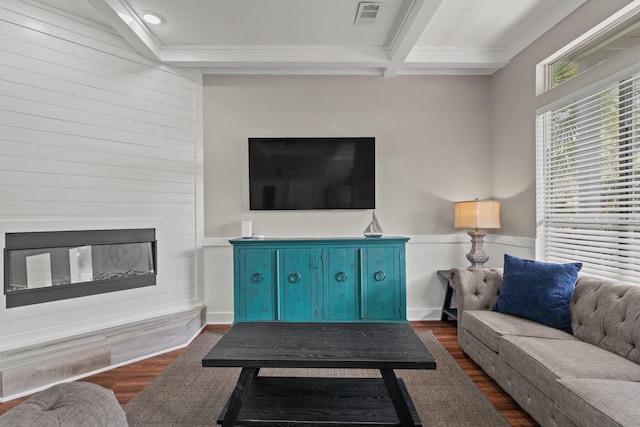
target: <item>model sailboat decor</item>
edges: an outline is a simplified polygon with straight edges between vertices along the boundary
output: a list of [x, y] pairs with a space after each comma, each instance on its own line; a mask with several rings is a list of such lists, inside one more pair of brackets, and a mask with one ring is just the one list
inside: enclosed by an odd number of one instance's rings
[[372, 221], [371, 222], [364, 231], [364, 233], [363, 233], [365, 237], [380, 237], [383, 235], [383, 231], [380, 225], [374, 212], [372, 217]]

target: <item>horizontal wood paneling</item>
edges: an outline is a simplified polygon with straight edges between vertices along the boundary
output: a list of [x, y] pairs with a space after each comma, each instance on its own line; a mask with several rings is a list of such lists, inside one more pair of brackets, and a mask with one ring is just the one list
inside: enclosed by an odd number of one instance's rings
[[75, 189], [71, 192], [69, 188], [34, 188], [30, 191], [25, 191], [23, 187], [4, 185], [0, 185], [0, 192], [5, 196], [8, 201], [68, 202], [73, 201], [79, 201], [83, 203], [117, 203], [140, 204], [140, 203], [157, 205], [170, 203], [176, 205], [186, 205], [190, 209], [195, 202], [195, 198], [193, 194], [171, 194], [169, 197], [166, 193], [156, 192], [157, 193], [146, 192], [142, 193], [117, 190]]
[[[35, 158], [22, 158], [14, 156], [9, 153], [5, 154], [5, 150], [0, 150], [0, 171], [23, 171], [27, 172], [69, 175], [73, 175], [81, 178], [86, 176], [101, 177], [114, 177], [126, 179], [160, 181], [178, 183], [186, 183], [193, 184], [195, 180], [192, 173], [184, 173], [164, 171], [157, 170], [152, 172], [147, 169], [137, 168], [131, 168], [120, 166], [98, 167], [94, 164], [88, 163], [80, 163], [71, 158], [66, 161], [61, 161], [47, 160]], [[146, 159], [142, 158], [138, 161], [142, 162]]]
[[[70, 74], [70, 70], [62, 66], [51, 65], [51, 63], [33, 58], [25, 58], [22, 54], [12, 52], [5, 49], [4, 43], [0, 43], [3, 54], [0, 58], [0, 65], [7, 81], [22, 81], [15, 77], [25, 73], [29, 75], [33, 85], [48, 87], [54, 91], [91, 99], [99, 96], [107, 103], [115, 105], [126, 105], [126, 101], [130, 96], [132, 88], [127, 85], [123, 87], [114, 84], [95, 86], [95, 77], [83, 75], [77, 72]], [[162, 97], [156, 100], [152, 93], [147, 93], [152, 99], [139, 98], [137, 108], [143, 111], [149, 111], [169, 117], [173, 117], [187, 120], [191, 117], [191, 112], [188, 106], [169, 104]], [[16, 60], [19, 56], [21, 63], [21, 68], [15, 68]], [[7, 40], [0, 35], [0, 42]], [[31, 45], [24, 45], [25, 50]], [[51, 82], [57, 83], [52, 87]], [[107, 79], [106, 83], [110, 83]]]
[[193, 163], [151, 158], [151, 159], [143, 155], [135, 156], [102, 152], [87, 151], [80, 148], [64, 148], [40, 144], [38, 140], [36, 143], [14, 142], [4, 140], [3, 145], [11, 156], [15, 158], [21, 157], [34, 158], [62, 161], [68, 161], [68, 159], [73, 158], [75, 162], [90, 164], [96, 167], [103, 166], [113, 166], [127, 168], [131, 168], [162, 171], [167, 171], [191, 175], [193, 170]]
[[[188, 90], [161, 80], [147, 77], [144, 72], [146, 67], [138, 65], [138, 70], [133, 73], [98, 62], [85, 59], [84, 52], [95, 51], [91, 46], [84, 46], [77, 43], [73, 46], [75, 54], [70, 56], [62, 48], [71, 48], [67, 45], [61, 44], [62, 40], [54, 36], [48, 38], [40, 31], [36, 31], [18, 24], [0, 21], [0, 35], [3, 41], [2, 46], [3, 50], [9, 53], [13, 52], [24, 57], [21, 64], [7, 63], [19, 69], [28, 66], [40, 65], [38, 68], [27, 68], [36, 73], [60, 78], [66, 81], [74, 81], [91, 86], [101, 87], [105, 89], [109, 89], [116, 93], [126, 94], [128, 90], [133, 90], [135, 95], [150, 99], [160, 103], [164, 103], [189, 109], [189, 101], [193, 99], [189, 94]], [[89, 74], [85, 71], [89, 65], [93, 68]], [[140, 84], [148, 82], [150, 86], [140, 86]], [[171, 102], [167, 102], [167, 95]], [[152, 89], [154, 85], [158, 87]]]
[[[64, 108], [70, 105], [82, 105], [82, 111], [91, 112], [97, 114], [102, 114], [106, 112], [116, 118], [125, 120], [146, 123], [150, 123], [157, 122], [158, 114], [154, 112], [115, 103], [108, 103], [87, 97], [85, 92], [81, 95], [69, 94], [47, 88], [28, 86], [7, 80], [0, 82], [0, 92], [10, 100], [13, 99], [17, 100], [22, 99], [40, 104], [44, 98], [49, 104], [57, 107]], [[181, 119], [167, 114], [162, 116], [164, 123], [164, 128], [171, 130], [182, 130], [188, 132], [192, 130], [192, 120], [188, 119]], [[118, 105], [117, 110], [109, 107], [113, 105]], [[43, 81], [38, 83], [43, 86], [47, 84]]]
[[[131, 142], [122, 142], [96, 137], [89, 137], [50, 132], [31, 128], [20, 128], [11, 123], [10, 125], [0, 125], [0, 136], [3, 140], [12, 142], [37, 143], [41, 145], [50, 145], [61, 148], [76, 149], [81, 146], [84, 150], [99, 153], [111, 153], [115, 152], [121, 155], [133, 157], [139, 157], [143, 155], [147, 158], [177, 161], [193, 163], [193, 153], [190, 144], [186, 146], [187, 150], [181, 150], [173, 145], [166, 148], [159, 147], [157, 142], [152, 138], [144, 138], [140, 137]], [[148, 142], [154, 149], [149, 151]]]
[[[92, 52], [78, 51], [77, 46], [83, 46], [88, 48], [94, 53], [93, 59], [97, 62], [107, 64], [119, 64], [118, 57], [123, 61], [128, 61], [132, 64], [140, 64], [159, 71], [165, 71], [165, 68], [141, 56], [115, 33], [97, 24], [73, 17], [31, 0], [4, 0], [0, 4], [3, 20], [33, 30], [24, 41], [36, 40], [36, 44], [46, 46], [49, 39], [39, 40], [38, 35], [41, 32], [62, 40], [72, 40], [75, 45], [57, 44], [51, 47], [57, 52], [68, 52], [73, 55], [81, 57], [80, 53], [88, 53], [90, 58]], [[188, 88], [189, 84], [184, 81], [181, 85]], [[177, 77], [174, 81], [180, 81]]]
[[0, 230], [7, 232], [18, 223], [19, 231], [44, 231], [57, 229], [57, 224], [81, 228], [113, 228], [114, 223], [127, 227], [140, 224], [157, 228], [158, 248], [158, 286], [118, 292], [15, 310], [0, 307], [0, 319], [3, 323], [0, 338], [3, 348], [10, 348], [12, 343], [36, 342], [39, 336], [73, 334], [78, 331], [108, 326], [109, 322], [124, 323], [144, 318], [145, 312], [154, 313], [196, 303], [196, 203], [198, 135], [198, 101], [201, 83], [175, 70], [141, 56], [113, 31], [29, 0], [4, 0], [0, 6]]
[[20, 201], [4, 200], [2, 208], [5, 214], [25, 217], [29, 215], [68, 215], [79, 216], [97, 214], [104, 216], [125, 214], [142, 217], [146, 216], [151, 217], [157, 216], [168, 217], [174, 215], [184, 215], [193, 211], [192, 206], [172, 204], [168, 203], [163, 204], [159, 204], [140, 202], [133, 204], [128, 204], [125, 202], [115, 203], [76, 201]]
[[36, 172], [6, 171], [0, 171], [0, 182], [5, 183], [10, 183], [21, 188], [28, 187], [78, 189], [89, 189], [97, 191], [103, 190], [108, 191], [120, 191], [150, 193], [174, 193], [182, 195], [194, 192], [194, 183], [185, 183], [162, 181], [136, 180], [124, 178], [112, 177], [91, 177], [85, 176], [81, 179], [77, 179], [77, 175], [56, 175]]
[[71, 133], [75, 124], [93, 127], [99, 129], [117, 130], [121, 133], [126, 132], [155, 137], [165, 141], [188, 141], [191, 136], [189, 132], [177, 130], [163, 125], [163, 120], [157, 120], [154, 124], [132, 118], [121, 118], [116, 116], [118, 109], [110, 105], [105, 105], [101, 113], [87, 112], [84, 106], [84, 102], [76, 102], [72, 108], [54, 104], [50, 100], [53, 95], [45, 97], [40, 101], [33, 101], [0, 95], [0, 105], [8, 105], [15, 115], [22, 114], [35, 121], [41, 117], [61, 121], [68, 125]]

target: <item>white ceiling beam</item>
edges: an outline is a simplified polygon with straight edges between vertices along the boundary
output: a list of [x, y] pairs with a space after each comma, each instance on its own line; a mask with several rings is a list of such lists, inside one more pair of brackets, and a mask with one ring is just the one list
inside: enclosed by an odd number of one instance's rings
[[224, 67], [206, 67], [200, 68], [202, 75], [344, 75], [367, 76], [381, 76], [382, 72], [382, 68], [354, 68], [356, 67], [342, 68], [338, 67], [332, 68], [324, 68], [320, 66], [311, 68], [302, 67], [290, 68], [286, 68], [281, 66], [271, 67], [257, 67], [252, 68], [244, 66], [240, 67]]
[[432, 48], [420, 47], [413, 49], [407, 57], [404, 66], [411, 68], [423, 67], [428, 68], [459, 68], [498, 69], [503, 67], [509, 63], [510, 56], [507, 50], [499, 50], [476, 48]]
[[341, 68], [352, 67], [359, 68], [386, 67], [389, 62], [386, 50], [378, 47], [360, 47], [356, 48], [340, 47], [294, 46], [266, 46], [244, 47], [229, 46], [229, 47], [196, 47], [165, 48], [162, 52], [161, 58], [164, 63], [178, 66], [227, 68], [244, 67], [250, 67], [255, 68], [280, 66], [284, 68], [296, 67], [301, 68], [319, 67], [324, 68]]
[[[279, 66], [275, 67], [257, 67], [254, 68], [244, 67], [210, 67], [198, 68], [203, 75], [343, 75], [366, 76], [383, 76], [383, 68], [324, 68], [320, 67], [308, 68], [287, 68]], [[399, 76], [441, 76], [445, 75], [450, 76], [489, 76], [498, 70], [494, 68], [455, 68], [438, 67], [428, 68], [424, 67], [416, 68], [408, 68], [404, 67], [398, 73]]]
[[427, 75], [432, 76], [441, 76], [445, 75], [450, 76], [488, 76], [493, 74], [498, 69], [492, 68], [469, 68], [455, 67], [451, 68], [445, 67], [437, 67], [429, 68], [425, 67], [415, 68], [409, 68], [405, 67], [399, 71], [398, 75], [409, 76], [419, 75], [423, 76]]
[[[157, 61], [161, 61], [162, 46], [146, 27], [128, 3], [124, 0], [86, 0], [97, 12], [101, 14], [114, 29], [139, 53], [145, 57]], [[127, 16], [131, 17], [131, 21], [127, 23], [123, 20], [122, 16]]]
[[404, 66], [404, 61], [412, 50], [442, 2], [442, 0], [414, 0], [396, 34], [391, 44], [390, 53], [390, 63], [384, 73], [384, 77], [391, 77], [397, 74], [400, 69]]

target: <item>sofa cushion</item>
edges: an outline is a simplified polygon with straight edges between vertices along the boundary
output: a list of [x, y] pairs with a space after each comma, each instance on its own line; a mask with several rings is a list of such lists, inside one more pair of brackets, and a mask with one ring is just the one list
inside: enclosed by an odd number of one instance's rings
[[640, 364], [640, 298], [640, 286], [636, 285], [591, 278], [581, 276], [577, 282], [571, 303], [572, 323], [575, 335], [582, 340], [616, 353]]
[[572, 335], [554, 328], [526, 319], [501, 313], [483, 310], [474, 310], [463, 312], [464, 322], [463, 320], [464, 329], [476, 337], [494, 352], [498, 352], [499, 339], [504, 335], [515, 335], [546, 338], [563, 339], [577, 339]]
[[559, 424], [555, 421], [554, 402], [541, 390], [534, 386], [531, 382], [505, 362], [499, 358], [497, 362], [496, 372], [499, 374], [494, 378], [500, 387], [505, 391], [528, 413], [541, 425], [547, 427], [555, 427], [559, 426], [566, 427], [570, 426]]
[[496, 375], [497, 375], [496, 368], [498, 356], [497, 352], [490, 349], [486, 345], [473, 335], [464, 329], [460, 335], [460, 343], [463, 350], [473, 361], [481, 367], [483, 371], [495, 379]]
[[638, 396], [640, 396], [640, 382], [597, 379], [564, 379], [558, 381], [562, 391], [557, 395], [556, 406], [564, 412], [574, 422], [579, 425], [604, 427], [609, 426], [627, 426], [638, 425], [640, 418], [640, 408]]
[[640, 381], [640, 366], [616, 354], [579, 340], [563, 340], [531, 337], [505, 336], [501, 340], [499, 346], [499, 355], [507, 363], [523, 375], [535, 385], [555, 400], [558, 395], [556, 379], [586, 378]]
[[571, 319], [570, 302], [578, 273], [582, 267], [581, 263], [558, 264], [522, 259], [505, 253], [503, 279], [498, 299], [493, 310], [499, 312], [529, 319], [571, 333]]

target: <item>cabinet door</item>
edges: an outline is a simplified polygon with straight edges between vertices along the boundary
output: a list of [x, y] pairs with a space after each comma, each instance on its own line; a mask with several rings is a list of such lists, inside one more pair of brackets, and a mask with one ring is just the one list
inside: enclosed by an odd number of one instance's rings
[[324, 270], [323, 279], [323, 305], [322, 312], [324, 320], [345, 321], [357, 320], [359, 317], [359, 300], [358, 249], [351, 247], [344, 248], [330, 248], [323, 251], [322, 258]]
[[368, 320], [399, 320], [405, 318], [405, 304], [402, 284], [404, 279], [401, 267], [401, 253], [397, 247], [383, 247], [371, 247], [362, 249], [362, 262], [363, 266], [362, 277], [362, 318]]
[[274, 282], [274, 252], [270, 249], [243, 249], [238, 251], [237, 257], [236, 288], [235, 298], [236, 310], [236, 321], [276, 320], [276, 296]]
[[318, 264], [315, 249], [283, 249], [278, 251], [278, 292], [279, 296], [278, 315], [278, 320], [295, 321], [309, 321], [317, 319], [317, 302]]

